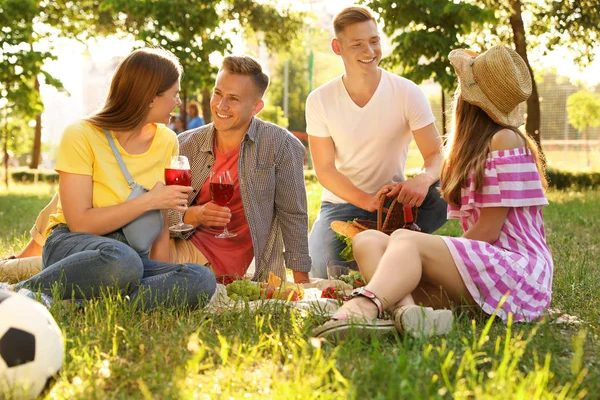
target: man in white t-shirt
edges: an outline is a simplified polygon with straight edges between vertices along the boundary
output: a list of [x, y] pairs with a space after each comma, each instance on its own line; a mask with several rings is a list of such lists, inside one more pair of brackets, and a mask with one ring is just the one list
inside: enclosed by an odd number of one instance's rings
[[[411, 81], [379, 68], [378, 64], [381, 59], [381, 43], [375, 19], [367, 8], [354, 6], [342, 10], [334, 19], [333, 23], [336, 37], [332, 40], [332, 50], [343, 59], [345, 73], [312, 92], [307, 99], [306, 115], [310, 146], [317, 176], [323, 187], [321, 210], [309, 236], [309, 250], [313, 261], [311, 277], [327, 278], [326, 265], [329, 260], [341, 260], [339, 254], [344, 246], [330, 228], [330, 223], [336, 220], [347, 221], [355, 218], [376, 220], [379, 194], [385, 193], [391, 198], [397, 195], [401, 203], [419, 206], [418, 224], [424, 232], [433, 232], [446, 222], [446, 204], [437, 190], [442, 159], [441, 142], [427, 98], [419, 87]], [[413, 137], [424, 159], [424, 164], [420, 173], [411, 179], [405, 179], [404, 168], [409, 145]]]

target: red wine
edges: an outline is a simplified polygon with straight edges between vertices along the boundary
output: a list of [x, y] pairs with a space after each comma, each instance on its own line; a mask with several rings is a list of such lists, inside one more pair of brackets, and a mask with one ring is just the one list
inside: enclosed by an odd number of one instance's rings
[[414, 222], [412, 211], [412, 207], [408, 205], [403, 205], [404, 221], [404, 226], [401, 228], [420, 232], [421, 230], [419, 226]]
[[167, 168], [165, 171], [165, 179], [166, 185], [172, 185], [191, 186], [192, 174], [190, 169], [171, 169]]
[[224, 206], [228, 204], [233, 196], [234, 190], [234, 186], [235, 185], [231, 184], [211, 183], [210, 184], [210, 190], [211, 196], [213, 200], [216, 204], [220, 206]]

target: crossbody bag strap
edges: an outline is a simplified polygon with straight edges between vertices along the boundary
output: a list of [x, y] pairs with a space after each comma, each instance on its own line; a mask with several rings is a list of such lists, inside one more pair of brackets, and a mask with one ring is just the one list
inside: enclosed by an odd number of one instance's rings
[[130, 188], [133, 188], [136, 183], [131, 176], [122, 158], [110, 133], [107, 128], [103, 130], [106, 136], [110, 146], [121, 169], [127, 181]]

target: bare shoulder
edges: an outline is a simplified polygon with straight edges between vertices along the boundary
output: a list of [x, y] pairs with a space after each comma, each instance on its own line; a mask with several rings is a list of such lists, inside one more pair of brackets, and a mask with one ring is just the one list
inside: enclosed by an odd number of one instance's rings
[[502, 150], [507, 150], [515, 148], [522, 147], [526, 145], [524, 139], [517, 133], [510, 129], [503, 129], [494, 134], [491, 141], [491, 151]]

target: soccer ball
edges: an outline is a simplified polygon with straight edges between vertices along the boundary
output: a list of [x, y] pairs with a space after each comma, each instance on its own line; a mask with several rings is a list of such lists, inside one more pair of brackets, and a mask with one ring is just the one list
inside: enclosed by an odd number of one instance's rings
[[53, 383], [55, 376], [62, 366], [64, 350], [64, 342], [62, 334], [51, 314], [42, 305], [27, 297], [10, 291], [0, 291], [0, 398], [35, 399], [46, 388]]

